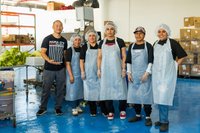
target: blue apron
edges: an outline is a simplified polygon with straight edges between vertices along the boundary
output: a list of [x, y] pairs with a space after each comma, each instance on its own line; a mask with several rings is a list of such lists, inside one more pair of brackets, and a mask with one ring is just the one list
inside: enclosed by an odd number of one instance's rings
[[145, 72], [148, 66], [148, 55], [146, 43], [145, 41], [145, 49], [141, 49], [135, 50], [133, 48], [135, 44], [132, 45], [131, 51], [132, 65], [131, 63], [132, 71], [133, 82], [129, 82], [128, 87], [128, 94], [127, 103], [145, 104], [152, 104], [153, 102], [153, 96], [151, 84], [151, 76], [149, 75], [148, 79], [143, 83], [141, 82], [141, 78]]
[[153, 96], [154, 102], [155, 104], [168, 105], [172, 105], [175, 91], [177, 76], [177, 66], [178, 66], [176, 62], [173, 58], [172, 53], [171, 45], [169, 39], [168, 39], [166, 43], [167, 44], [161, 45], [156, 42], [154, 48], [154, 61], [152, 69], [152, 78]]
[[72, 47], [72, 58], [71, 63], [72, 71], [74, 78], [74, 83], [72, 84], [71, 85], [69, 75], [67, 70], [66, 75], [67, 75], [66, 80], [67, 84], [66, 85], [66, 94], [65, 99], [69, 101], [75, 101], [73, 100], [83, 99], [83, 82], [81, 78], [80, 63], [80, 54], [79, 52], [75, 52], [74, 48], [73, 47], [72, 45], [71, 49]]
[[92, 49], [91, 51], [90, 46], [88, 43], [87, 46], [88, 48], [86, 52], [85, 69], [86, 78], [87, 79], [83, 80], [84, 90], [84, 99], [88, 101], [97, 101], [99, 100], [100, 92], [100, 82], [97, 76], [97, 61], [98, 49]]
[[127, 88], [126, 79], [121, 77], [122, 69], [122, 63], [120, 53], [120, 49], [116, 40], [118, 39], [116, 37], [115, 40], [115, 44], [111, 46], [109, 46], [105, 44], [106, 40], [105, 38], [104, 41], [102, 45], [102, 53], [101, 72], [101, 80], [100, 87], [101, 85], [100, 96], [100, 100], [126, 100], [127, 98]]

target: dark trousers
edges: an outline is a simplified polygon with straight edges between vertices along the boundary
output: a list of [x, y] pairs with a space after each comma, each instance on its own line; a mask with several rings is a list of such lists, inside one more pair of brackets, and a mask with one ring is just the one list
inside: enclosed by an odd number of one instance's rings
[[[97, 102], [95, 101], [88, 101], [90, 112], [92, 114], [96, 114], [97, 112]], [[102, 114], [103, 112], [106, 116], [108, 114], [105, 103], [105, 101], [100, 101], [99, 104]]]
[[50, 94], [51, 90], [50, 90], [55, 80], [56, 82], [56, 91], [55, 96], [56, 94], [55, 98], [56, 96], [55, 105], [55, 109], [60, 109], [61, 107], [64, 96], [65, 85], [66, 79], [66, 75], [65, 68], [62, 69], [58, 71], [54, 71], [44, 70], [43, 77], [43, 88], [41, 102], [40, 109], [42, 109], [46, 110], [47, 108], [48, 99]]
[[[109, 114], [110, 113], [114, 113], [115, 112], [113, 102], [113, 100], [109, 100], [105, 101], [106, 103], [106, 108]], [[119, 100], [119, 107], [118, 105], [119, 109], [120, 113], [122, 111], [126, 111], [126, 108], [127, 104], [126, 100]]]
[[[146, 117], [150, 117], [152, 110], [152, 109], [151, 105], [147, 104], [144, 104], [144, 109], [146, 116]], [[142, 105], [140, 104], [134, 104], [134, 107], [136, 114], [140, 115], [141, 113]]]

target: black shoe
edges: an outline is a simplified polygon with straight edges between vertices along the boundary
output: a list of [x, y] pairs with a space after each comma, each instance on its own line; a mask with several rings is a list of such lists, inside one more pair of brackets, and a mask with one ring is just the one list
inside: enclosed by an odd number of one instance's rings
[[145, 126], [152, 126], [152, 122], [151, 118], [149, 118], [145, 120]]
[[158, 121], [154, 123], [156, 127], [157, 126], [161, 126], [161, 123]]
[[132, 118], [129, 118], [128, 122], [136, 122], [141, 120], [141, 117], [138, 117], [136, 116]]
[[92, 117], [96, 117], [96, 113], [91, 113], [90, 116]]
[[63, 115], [63, 113], [61, 109], [55, 109], [55, 114], [58, 115]]
[[48, 111], [41, 109], [40, 108], [36, 114], [38, 116], [40, 116], [46, 113]]
[[168, 131], [169, 125], [169, 123], [161, 123], [160, 128], [160, 132], [164, 132]]

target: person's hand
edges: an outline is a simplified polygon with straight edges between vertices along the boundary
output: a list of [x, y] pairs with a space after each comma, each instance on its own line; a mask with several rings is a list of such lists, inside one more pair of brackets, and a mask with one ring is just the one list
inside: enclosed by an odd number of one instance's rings
[[97, 74], [98, 78], [101, 78], [101, 73], [100, 69], [98, 69]]
[[141, 82], [143, 83], [148, 79], [149, 73], [147, 72], [145, 72], [141, 78]]
[[85, 72], [81, 72], [81, 76], [82, 80], [85, 80], [86, 78]]
[[126, 70], [124, 69], [122, 69], [122, 78], [125, 78], [126, 74]]
[[56, 62], [53, 60], [49, 60], [48, 63], [55, 65], [60, 65], [61, 63], [60, 62]]
[[133, 82], [132, 74], [130, 73], [128, 73], [128, 80], [129, 82]]
[[70, 76], [70, 83], [73, 84], [74, 82], [74, 76]]

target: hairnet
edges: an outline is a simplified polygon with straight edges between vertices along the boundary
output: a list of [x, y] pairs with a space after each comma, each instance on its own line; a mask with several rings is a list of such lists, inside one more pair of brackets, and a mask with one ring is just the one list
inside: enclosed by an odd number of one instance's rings
[[107, 22], [104, 27], [104, 33], [108, 27], [113, 27], [115, 31], [116, 34], [117, 32], [117, 26], [112, 22]]
[[82, 37], [78, 34], [73, 34], [70, 39], [70, 43], [71, 41], [73, 43], [75, 39], [76, 38], [80, 38], [82, 42]]
[[85, 36], [85, 39], [87, 42], [90, 34], [94, 34], [96, 38], [96, 43], [99, 39], [99, 36], [96, 31], [92, 29], [93, 30], [88, 30]]
[[156, 35], [160, 29], [162, 29], [166, 31], [169, 37], [171, 35], [171, 31], [168, 25], [164, 24], [160, 24], [156, 29]]

